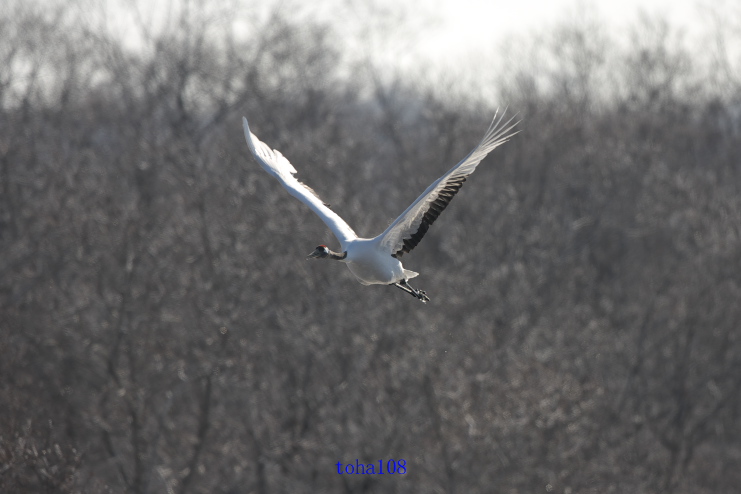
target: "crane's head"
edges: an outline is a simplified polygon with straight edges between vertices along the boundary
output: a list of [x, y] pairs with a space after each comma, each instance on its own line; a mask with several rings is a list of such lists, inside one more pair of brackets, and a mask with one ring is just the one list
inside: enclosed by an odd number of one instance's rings
[[330, 255], [330, 251], [328, 247], [325, 245], [319, 245], [312, 253], [307, 256], [307, 259], [314, 258], [326, 258]]

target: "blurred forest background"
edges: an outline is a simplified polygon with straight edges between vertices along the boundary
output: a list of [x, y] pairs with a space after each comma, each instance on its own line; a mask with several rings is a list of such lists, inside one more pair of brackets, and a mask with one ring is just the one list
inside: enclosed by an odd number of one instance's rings
[[[587, 15], [510, 43], [503, 70], [492, 73], [483, 59], [479, 92], [456, 85], [459, 74], [405, 74], [386, 69], [347, 47], [335, 25], [306, 17], [288, 3], [254, 16], [256, 4], [185, 2], [160, 29], [149, 29], [145, 9], [129, 2], [119, 6], [133, 20], [123, 35], [94, 12], [95, 2], [61, 6], [9, 0], [0, 13], [0, 492], [259, 493], [373, 492], [506, 493], [731, 493], [741, 485], [741, 79], [731, 44], [741, 40], [741, 14], [721, 13], [708, 28], [714, 42], [688, 48], [678, 31], [659, 19], [642, 18], [618, 40]], [[319, 219], [251, 160], [239, 121], [247, 115], [257, 136], [289, 157], [306, 181], [362, 235], [375, 236], [427, 186], [477, 144], [498, 105], [520, 113], [522, 132], [492, 154], [405, 262], [433, 300], [426, 306], [392, 287], [362, 287], [342, 265], [303, 260], [318, 243], [337, 244]], [[336, 463], [406, 459], [407, 475], [338, 476]], [[367, 18], [381, 29], [405, 29], [371, 7]]]

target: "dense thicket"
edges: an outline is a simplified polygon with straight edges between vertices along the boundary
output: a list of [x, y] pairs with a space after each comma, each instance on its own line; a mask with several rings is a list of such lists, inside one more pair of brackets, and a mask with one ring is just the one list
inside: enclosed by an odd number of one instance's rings
[[[644, 24], [627, 45], [610, 44], [594, 26], [576, 24], [562, 28], [497, 80], [498, 101], [449, 96], [410, 79], [342, 62], [342, 45], [330, 26], [306, 22], [280, 10], [236, 30], [229, 27], [241, 10], [184, 9], [160, 30], [139, 29], [139, 48], [128, 48], [77, 9], [47, 10], [12, 1], [0, 17], [0, 450], [1, 492], [307, 492], [652, 492], [729, 493], [741, 486], [741, 339], [741, 88], [731, 74], [711, 78], [662, 24]], [[286, 155], [310, 184], [363, 235], [376, 235], [433, 180], [474, 146], [500, 104], [520, 113], [522, 132], [488, 159], [405, 262], [433, 300], [426, 306], [394, 288], [359, 286], [341, 264], [303, 260], [316, 244], [335, 242], [321, 222], [249, 159], [239, 119], [246, 114], [256, 134]], [[338, 476], [336, 463], [373, 462], [405, 458], [407, 475]]]

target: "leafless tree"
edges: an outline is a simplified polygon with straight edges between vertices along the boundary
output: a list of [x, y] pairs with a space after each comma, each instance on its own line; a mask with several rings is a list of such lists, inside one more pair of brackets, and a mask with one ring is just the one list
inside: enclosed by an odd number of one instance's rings
[[[741, 353], [739, 333], [741, 282], [739, 86], [715, 72], [713, 85], [669, 24], [644, 18], [626, 45], [617, 44], [589, 17], [558, 27], [525, 50], [532, 62], [505, 72], [497, 81], [501, 101], [441, 92], [347, 55], [333, 27], [279, 6], [259, 13], [256, 5], [178, 2], [159, 25], [136, 3], [121, 5], [135, 50], [104, 22], [109, 4], [49, 7], [13, 0], [0, 18], [0, 354], [0, 490], [54, 492], [538, 492], [730, 492], [739, 485]], [[364, 236], [380, 231], [433, 180], [475, 145], [497, 105], [521, 112], [523, 131], [485, 163], [409, 259], [434, 301], [426, 307], [383, 287], [361, 287], [338, 265], [303, 262], [304, 255], [319, 242], [334, 241], [321, 222], [248, 158], [239, 121], [246, 114], [258, 135], [293, 161], [308, 182]], [[406, 459], [406, 475], [338, 475], [336, 463], [373, 462]]]

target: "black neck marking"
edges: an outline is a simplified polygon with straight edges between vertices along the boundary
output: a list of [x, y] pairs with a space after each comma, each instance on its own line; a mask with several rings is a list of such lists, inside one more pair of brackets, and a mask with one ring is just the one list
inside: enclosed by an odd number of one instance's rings
[[336, 260], [343, 260], [347, 257], [347, 253], [346, 251], [341, 254], [329, 250], [329, 255], [327, 256], [331, 259]]

